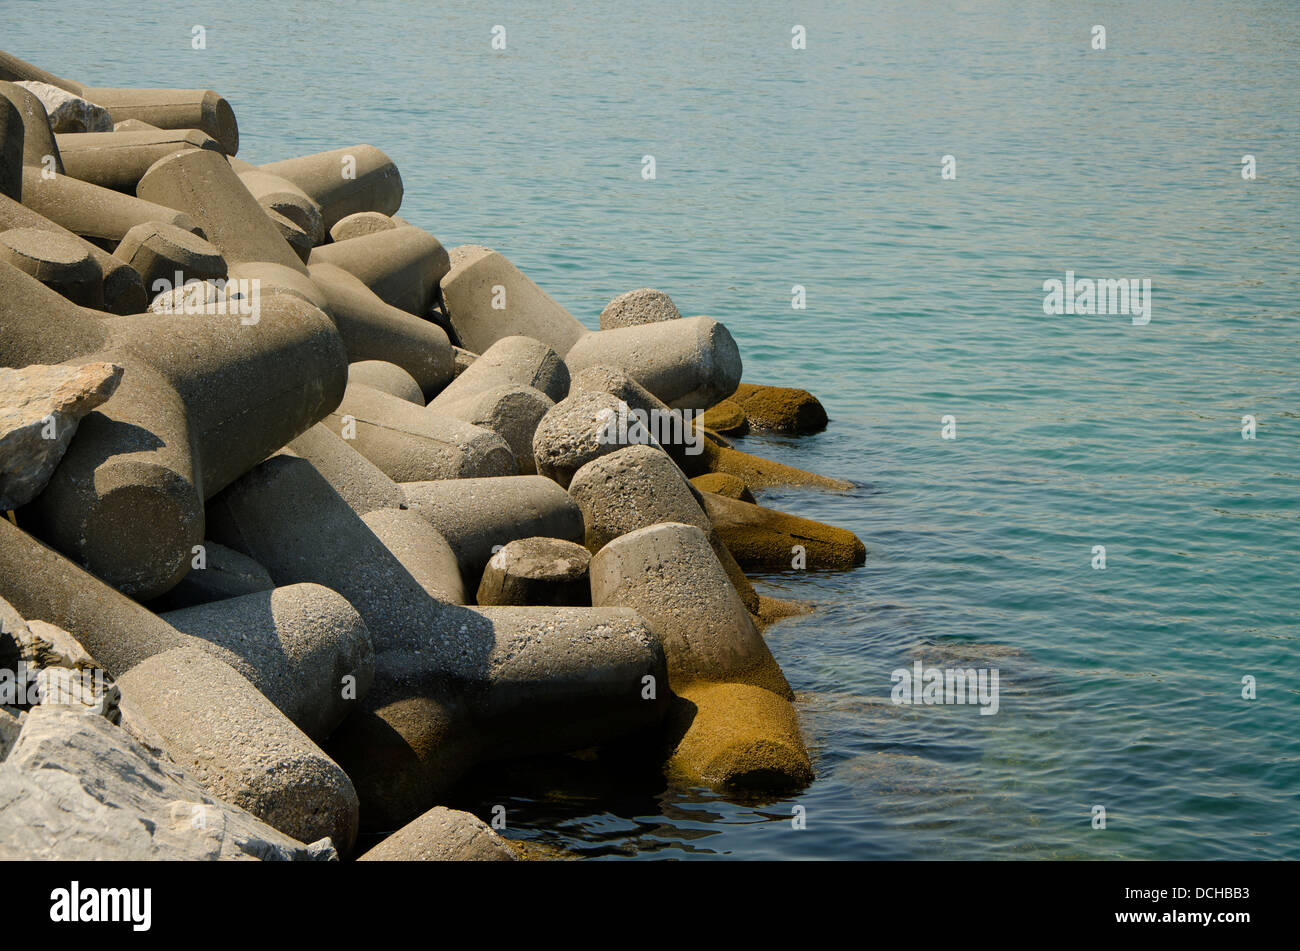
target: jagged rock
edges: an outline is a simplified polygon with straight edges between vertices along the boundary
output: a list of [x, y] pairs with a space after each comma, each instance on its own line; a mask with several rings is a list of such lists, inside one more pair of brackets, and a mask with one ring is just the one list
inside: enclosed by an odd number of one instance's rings
[[108, 110], [57, 86], [37, 81], [20, 81], [15, 84], [25, 88], [40, 100], [49, 117], [51, 130], [57, 133], [110, 132], [114, 129], [113, 120]]
[[328, 860], [338, 857], [329, 838], [307, 846], [279, 832], [238, 807], [214, 798], [175, 764], [154, 756], [108, 720], [67, 707], [39, 706], [25, 715], [21, 732], [0, 769], [0, 860], [215, 860], [219, 859]]
[[76, 367], [35, 365], [16, 370], [0, 367], [0, 509], [15, 509], [39, 495], [65, 453], [81, 418], [111, 397], [122, 377], [122, 367], [107, 363], [91, 363]]

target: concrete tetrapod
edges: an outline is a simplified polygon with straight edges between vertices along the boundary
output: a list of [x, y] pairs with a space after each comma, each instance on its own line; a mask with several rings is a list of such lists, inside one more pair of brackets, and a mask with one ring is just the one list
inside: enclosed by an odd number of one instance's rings
[[423, 317], [435, 301], [440, 279], [448, 272], [449, 261], [447, 252], [434, 236], [418, 228], [408, 226], [369, 234], [320, 246], [311, 251], [310, 264], [332, 264], [354, 275], [388, 304], [416, 316]]
[[546, 345], [527, 337], [514, 336], [502, 338], [470, 362], [468, 366], [433, 399], [431, 408], [459, 401], [480, 392], [500, 386], [526, 386], [540, 391], [553, 401], [564, 400], [570, 388], [570, 377], [567, 367], [556, 352]]
[[580, 469], [569, 486], [569, 493], [581, 510], [585, 527], [585, 545], [594, 554], [620, 535], [663, 522], [677, 522], [694, 525], [706, 534], [715, 553], [747, 610], [755, 614], [759, 608], [759, 597], [737, 562], [719, 537], [686, 478], [663, 451], [649, 446], [629, 446], [594, 461]]
[[197, 640], [181, 632], [5, 520], [0, 520], [0, 595], [25, 618], [47, 621], [71, 633], [117, 682], [123, 696], [143, 712], [175, 761], [216, 796], [240, 806], [285, 833], [308, 843], [329, 835], [341, 852], [349, 849], [357, 829], [357, 796], [349, 777], [245, 678], [213, 656]]
[[800, 555], [798, 567], [813, 569], [848, 569], [864, 563], [866, 558], [865, 546], [853, 533], [845, 529], [767, 508], [747, 501], [705, 491], [702, 495], [706, 512], [718, 535], [740, 564], [747, 568], [770, 569], [788, 569], [794, 566], [796, 555]]
[[163, 593], [187, 572], [193, 547], [204, 540], [203, 501], [325, 415], [343, 396], [347, 362], [337, 331], [324, 313], [289, 295], [272, 295], [260, 302], [260, 319], [251, 324], [237, 314], [206, 314], [201, 318], [149, 313], [106, 320], [65, 300], [24, 273], [0, 261], [0, 365], [108, 362], [124, 367], [122, 383], [111, 399], [79, 422], [79, 431], [46, 489], [20, 516], [43, 538], [121, 590], [143, 601]]
[[516, 861], [517, 857], [504, 840], [485, 823], [470, 813], [436, 806], [387, 837], [380, 843], [359, 857], [357, 861]]
[[81, 243], [68, 236], [35, 228], [23, 228], [0, 232], [0, 258], [34, 277], [43, 284], [74, 303], [96, 309], [103, 309], [103, 276], [93, 257]]
[[310, 277], [322, 294], [353, 362], [381, 360], [397, 365], [414, 377], [424, 395], [420, 402], [438, 393], [452, 380], [454, 371], [452, 349], [446, 333], [440, 326], [385, 303], [359, 279], [347, 271], [332, 264], [312, 264], [309, 268]]
[[142, 176], [157, 160], [176, 152], [197, 149], [212, 150], [224, 158], [224, 153], [216, 140], [197, 129], [188, 130], [124, 131], [58, 134], [56, 140], [66, 175], [102, 187], [133, 194]]
[[230, 164], [246, 187], [264, 209], [283, 216], [300, 228], [306, 237], [309, 247], [321, 243], [325, 235], [320, 206], [308, 195], [289, 180], [237, 159], [231, 159]]
[[420, 406], [425, 405], [422, 389], [412, 375], [396, 364], [379, 360], [367, 360], [350, 363], [348, 381], [368, 386]]
[[664, 522], [626, 534], [609, 543], [594, 556], [590, 565], [593, 605], [622, 604], [632, 606], [648, 619], [661, 639], [667, 657], [669, 684], [677, 698], [669, 717], [671, 754], [665, 770], [675, 779], [726, 789], [766, 790], [800, 788], [812, 780], [811, 762], [799, 733], [792, 691], [719, 563], [705, 534], [696, 526]]
[[516, 335], [529, 336], [555, 349], [573, 374], [587, 367], [603, 365], [621, 368], [672, 408], [706, 409], [735, 390], [740, 380], [742, 365], [738, 349], [727, 328], [708, 317], [697, 317], [591, 332], [500, 254], [481, 246], [461, 246], [451, 252], [451, 268], [441, 281], [444, 307], [461, 345], [480, 354], [501, 338]]
[[519, 470], [514, 455], [506, 441], [491, 431], [451, 417], [434, 413], [400, 398], [358, 383], [350, 383], [338, 408], [325, 419], [328, 426], [391, 478], [398, 482], [495, 476], [515, 474]]
[[519, 474], [536, 474], [537, 468], [533, 452], [533, 443], [538, 425], [555, 404], [543, 393], [529, 386], [503, 385], [475, 393], [457, 401], [440, 403], [430, 409], [430, 413], [457, 419], [491, 431], [504, 439], [514, 456]]
[[663, 676], [664, 658], [657, 640], [635, 612], [623, 609], [490, 608], [477, 611], [435, 601], [307, 460], [279, 454], [260, 464], [210, 503], [209, 516], [215, 538], [256, 558], [281, 585], [310, 581], [330, 587], [346, 597], [366, 622], [377, 652], [375, 681], [361, 711], [350, 716], [331, 737], [329, 747], [356, 784], [362, 801], [362, 825], [368, 829], [393, 829], [429, 808], [468, 767], [484, 759], [583, 748], [654, 724], [663, 712], [663, 700], [642, 698], [643, 678]]
[[[22, 165], [46, 168], [58, 173], [65, 172], [46, 111], [39, 98], [29, 90], [9, 82], [0, 82], [0, 97], [7, 99], [17, 108], [22, 122]], [[7, 122], [12, 120], [0, 117], [0, 157], [0, 166], [8, 171], [0, 171], [0, 181], [6, 180], [6, 174], [19, 177], [8, 179], [20, 185], [21, 170], [5, 163], [11, 161], [8, 150], [14, 146], [9, 138], [17, 133], [8, 127]], [[10, 194], [7, 188], [0, 184], [0, 192], [16, 199], [21, 196]]]
[[6, 97], [0, 103], [0, 194], [18, 201], [22, 196], [22, 174], [24, 162], [24, 128], [22, 111]]
[[169, 612], [160, 617], [178, 630], [198, 638], [210, 652], [244, 676], [311, 739], [322, 742], [368, 692], [374, 677], [374, 649], [368, 632], [355, 610], [340, 594], [316, 584], [297, 584]]
[[4, 195], [0, 195], [0, 230], [35, 228], [58, 235], [64, 239], [73, 241], [94, 260], [102, 275], [104, 306], [109, 312], [120, 315], [138, 313], [146, 309], [149, 301], [142, 278], [132, 267], [101, 248]]
[[359, 212], [375, 212], [391, 216], [400, 208], [403, 194], [402, 180], [396, 166], [384, 152], [370, 145], [357, 145], [265, 164], [260, 169], [290, 181], [313, 199], [321, 209], [323, 228], [328, 231], [343, 218]]
[[[62, 227], [106, 248], [115, 246], [131, 228], [139, 224], [161, 222], [198, 234], [198, 227], [188, 215], [179, 210], [60, 174], [45, 175], [44, 170], [28, 166], [23, 171], [23, 204]], [[191, 150], [195, 154], [214, 155], [202, 150]]]

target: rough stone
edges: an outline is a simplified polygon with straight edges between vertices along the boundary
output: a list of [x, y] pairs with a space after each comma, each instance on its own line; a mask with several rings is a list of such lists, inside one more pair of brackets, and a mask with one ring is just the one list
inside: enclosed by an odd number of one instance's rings
[[19, 81], [15, 84], [26, 89], [38, 98], [45, 109], [52, 129], [56, 133], [87, 133], [112, 132], [113, 120], [107, 109], [59, 87], [40, 82], [28, 81]]
[[0, 860], [104, 861], [109, 860], [333, 860], [338, 856], [328, 838], [306, 845], [280, 832], [239, 807], [214, 797], [177, 765], [156, 756], [105, 719], [64, 707], [40, 707], [25, 715], [23, 729], [0, 768]]
[[68, 448], [82, 418], [113, 395], [122, 379], [122, 367], [107, 363], [91, 363], [80, 366], [29, 366], [18, 370], [0, 367], [0, 509], [15, 509], [30, 502], [43, 490]]

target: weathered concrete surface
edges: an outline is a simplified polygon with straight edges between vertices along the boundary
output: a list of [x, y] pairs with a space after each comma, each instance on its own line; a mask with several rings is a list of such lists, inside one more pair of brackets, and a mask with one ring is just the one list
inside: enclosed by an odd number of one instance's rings
[[223, 156], [208, 150], [192, 149], [170, 154], [155, 162], [140, 180], [135, 192], [140, 198], [184, 213], [203, 229], [205, 238], [219, 250], [231, 266], [247, 262], [276, 264], [306, 274], [306, 268], [267, 214]]
[[192, 566], [181, 582], [160, 597], [152, 600], [147, 606], [156, 613], [167, 612], [270, 590], [276, 587], [265, 568], [246, 556], [206, 538], [202, 543], [202, 558], [201, 567], [192, 562]]
[[724, 473], [708, 473], [694, 477], [689, 481], [702, 493], [711, 493], [756, 504], [755, 498], [743, 480], [736, 476]]
[[[7, 98], [18, 110], [23, 124], [23, 165], [46, 168], [59, 173], [65, 172], [46, 110], [40, 99], [29, 90], [18, 84], [0, 81], [0, 97]], [[0, 146], [0, 154], [6, 154], [3, 150], [11, 146]], [[19, 175], [19, 170], [14, 168], [11, 173]], [[9, 133], [0, 134], [1, 141]], [[1, 187], [0, 192], [9, 193]]]
[[330, 240], [337, 242], [367, 235], [380, 231], [392, 230], [400, 225], [392, 217], [375, 212], [360, 212], [349, 215], [335, 223], [329, 230]]
[[151, 222], [134, 226], [116, 247], [114, 256], [127, 263], [138, 272], [152, 296], [181, 287], [189, 281], [204, 281], [227, 278], [228, 272], [227, 263], [215, 246], [190, 232], [164, 223]]
[[543, 536], [581, 542], [584, 530], [581, 510], [568, 495], [551, 480], [538, 476], [510, 476], [510, 477], [411, 482], [402, 485], [409, 505], [433, 524], [448, 542], [456, 554], [469, 590], [476, 590], [481, 573], [496, 548], [521, 538]]
[[310, 581], [338, 590], [360, 612], [378, 651], [376, 677], [361, 714], [352, 714], [331, 737], [329, 746], [362, 792], [364, 825], [370, 829], [394, 828], [434, 805], [437, 797], [470, 766], [485, 759], [581, 748], [654, 724], [662, 713], [663, 699], [641, 700], [642, 678], [662, 674], [663, 652], [640, 617], [627, 610], [492, 608], [474, 610], [437, 602], [421, 586], [308, 461], [282, 455], [263, 462], [209, 505], [215, 538], [255, 557], [281, 585]]
[[309, 248], [321, 242], [325, 236], [320, 205], [290, 180], [235, 159], [230, 162], [241, 181], [263, 208], [286, 218], [299, 227], [305, 235]]
[[0, 232], [0, 258], [31, 275], [45, 285], [76, 304], [102, 310], [104, 306], [103, 295], [103, 275], [88, 248], [74, 237], [36, 228], [22, 228]]
[[554, 401], [561, 401], [568, 395], [570, 384], [568, 369], [555, 351], [540, 342], [526, 337], [514, 336], [501, 339], [468, 363], [463, 371], [434, 398], [431, 407], [457, 402], [482, 391], [505, 385], [527, 386], [538, 390]]
[[345, 852], [356, 834], [357, 795], [348, 777], [246, 679], [205, 651], [201, 645], [8, 522], [0, 518], [0, 593], [24, 618], [45, 620], [70, 633], [116, 680], [122, 694], [125, 726], [127, 704], [141, 713], [171, 757], [214, 795], [244, 808], [286, 834], [307, 842], [329, 836]]
[[206, 133], [218, 142], [227, 155], [236, 155], [239, 144], [238, 126], [232, 109], [225, 99], [211, 90], [163, 89], [138, 89], [82, 86], [78, 94], [108, 110], [114, 123], [132, 119], [140, 120], [157, 128], [175, 130], [195, 129]]
[[767, 508], [742, 500], [706, 491], [702, 493], [706, 512], [718, 535], [739, 563], [746, 568], [773, 570], [793, 568], [798, 553], [800, 566], [812, 569], [847, 569], [865, 563], [866, 547], [852, 532], [838, 527]]
[[725, 399], [706, 410], [699, 422], [706, 428], [721, 433], [743, 435], [749, 431], [749, 420], [743, 408], [731, 399]]
[[397, 168], [390, 158], [379, 149], [368, 145], [357, 145], [261, 165], [263, 171], [285, 178], [300, 188], [320, 206], [323, 227], [327, 231], [345, 217], [361, 212], [371, 211], [391, 216], [400, 208], [403, 192], [402, 180]]
[[518, 473], [517, 462], [507, 443], [499, 436], [486, 429], [446, 416], [439, 415], [394, 396], [358, 383], [350, 383], [339, 406], [325, 421], [328, 426], [391, 478], [398, 482], [499, 476]]
[[317, 247], [311, 252], [311, 264], [332, 264], [353, 274], [389, 305], [418, 316], [424, 316], [435, 301], [440, 279], [448, 272], [449, 261], [447, 252], [434, 236], [418, 228], [408, 226], [369, 234]]
[[111, 397], [122, 379], [122, 367], [107, 363], [90, 363], [79, 366], [28, 366], [21, 369], [0, 368], [0, 510], [15, 509], [30, 502], [42, 491], [67, 450], [82, 418]]
[[[576, 472], [592, 461], [625, 448], [617, 439], [616, 422], [620, 413], [626, 413], [626, 405], [613, 395], [602, 392], [576, 389], [546, 413], [537, 426], [533, 441], [533, 459], [538, 473], [567, 488]], [[648, 433], [649, 445], [657, 451], [663, 451]]]
[[380, 843], [359, 857], [357, 861], [516, 861], [516, 855], [488, 825], [469, 813], [438, 806], [430, 810], [387, 837]]
[[422, 389], [411, 374], [396, 364], [379, 360], [367, 360], [350, 363], [348, 381], [368, 386], [420, 406], [425, 405]]
[[385, 303], [358, 278], [343, 269], [331, 264], [314, 264], [309, 267], [310, 277], [324, 296], [331, 314], [353, 362], [380, 360], [394, 364], [411, 374], [419, 385], [424, 397], [421, 402], [442, 391], [453, 378], [454, 370], [452, 349], [446, 333], [441, 327]]
[[[184, 212], [139, 197], [135, 197], [60, 174], [46, 176], [42, 170], [30, 166], [24, 169], [22, 204], [64, 228], [92, 241], [111, 247], [117, 244], [132, 227], [142, 223], [161, 222], [194, 232], [199, 226]], [[197, 154], [212, 154], [201, 150], [192, 150]]]
[[672, 321], [620, 328], [587, 335], [575, 343], [563, 356], [571, 373], [576, 374], [590, 366], [611, 366], [623, 369], [654, 395], [673, 408], [707, 409], [733, 392], [741, 379], [742, 363], [738, 348], [725, 326], [709, 317], [691, 317]]
[[169, 612], [161, 616], [165, 622], [211, 646], [211, 652], [245, 677], [310, 738], [322, 742], [368, 692], [374, 676], [374, 650], [368, 631], [357, 613], [340, 594], [316, 584], [296, 584]]
[[20, 200], [22, 196], [22, 173], [24, 162], [24, 133], [23, 116], [18, 107], [6, 98], [0, 102], [0, 194], [15, 200]]
[[176, 584], [188, 569], [193, 547], [204, 540], [202, 501], [324, 416], [340, 400], [346, 380], [346, 357], [334, 326], [320, 310], [287, 295], [262, 295], [259, 321], [249, 325], [238, 314], [192, 316], [149, 313], [105, 320], [66, 301], [25, 274], [0, 261], [0, 367], [34, 364], [112, 362], [124, 367], [122, 383], [111, 399], [82, 420], [77, 434], [45, 491], [25, 510], [34, 532], [120, 589], [145, 601]]
[[236, 805], [216, 799], [177, 765], [158, 757], [102, 717], [62, 707], [40, 706], [24, 716], [23, 730], [0, 768], [0, 860], [92, 861], [115, 860], [333, 860], [338, 855], [328, 838], [306, 845], [278, 831]]
[[692, 476], [713, 472], [730, 474], [742, 479], [752, 490], [793, 485], [805, 485], [845, 492], [854, 486], [851, 482], [820, 475], [747, 453], [706, 440], [701, 454], [686, 461], [686, 472]]
[[548, 295], [501, 254], [485, 247], [467, 245], [454, 248], [450, 254], [450, 269], [441, 281], [443, 303], [461, 346], [481, 354], [503, 337], [526, 336], [542, 342], [562, 356], [588, 331], [577, 319]]
[[4, 195], [0, 195], [0, 229], [38, 228], [73, 241], [94, 259], [103, 277], [103, 290], [104, 308], [114, 314], [122, 315], [143, 312], [149, 301], [142, 279], [133, 268], [101, 248]]
[[584, 546], [562, 539], [535, 536], [510, 542], [494, 554], [486, 565], [476, 598], [478, 605], [555, 605], [588, 606], [591, 601], [588, 571], [591, 555]]
[[366, 525], [420, 585], [430, 597], [451, 604], [465, 604], [468, 600], [458, 561], [448, 542], [425, 518], [413, 511], [403, 508], [389, 508], [370, 511], [361, 516]]
[[194, 149], [209, 149], [224, 157], [220, 143], [200, 130], [112, 131], [108, 130], [71, 133], [57, 131], [56, 141], [65, 171], [70, 176], [102, 187], [133, 194], [142, 176], [157, 160], [176, 152]]
[[668, 295], [653, 288], [642, 288], [621, 294], [612, 300], [602, 311], [599, 317], [599, 325], [602, 330], [631, 326], [636, 326], [681, 318], [681, 314]]
[[505, 441], [515, 458], [518, 473], [526, 475], [537, 473], [537, 468], [533, 452], [533, 441], [540, 422], [555, 405], [545, 394], [529, 386], [513, 385], [502, 385], [474, 393], [458, 401], [444, 402], [435, 401], [430, 408], [431, 413], [461, 420], [495, 433]]

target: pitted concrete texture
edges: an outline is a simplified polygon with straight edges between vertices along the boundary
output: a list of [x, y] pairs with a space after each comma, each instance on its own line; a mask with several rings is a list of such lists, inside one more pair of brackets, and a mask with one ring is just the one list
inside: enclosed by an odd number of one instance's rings
[[822, 569], [848, 569], [864, 563], [866, 558], [865, 546], [851, 531], [803, 518], [711, 492], [703, 492], [705, 509], [717, 533], [740, 564], [747, 568], [774, 570], [797, 568]]
[[444, 403], [456, 402], [482, 391], [505, 385], [527, 386], [538, 390], [554, 401], [561, 401], [569, 392], [570, 380], [567, 368], [556, 352], [546, 345], [527, 337], [514, 336], [504, 338], [467, 363], [465, 368], [432, 402], [434, 407]]
[[[23, 124], [22, 149], [23, 159], [22, 164], [48, 168], [54, 172], [63, 173], [64, 168], [46, 110], [40, 99], [28, 89], [14, 83], [0, 81], [0, 97], [7, 99], [18, 109]], [[0, 145], [0, 154], [4, 154], [5, 146]], [[0, 141], [5, 135], [13, 133], [0, 133]], [[13, 174], [20, 175], [18, 169], [13, 169]], [[0, 186], [0, 192], [9, 193]]]
[[562, 605], [583, 606], [590, 605], [591, 599], [588, 571], [591, 554], [582, 546], [568, 540], [535, 536], [510, 542], [494, 554], [485, 568], [476, 597], [478, 605]]
[[529, 386], [507, 384], [476, 392], [458, 401], [444, 402], [435, 401], [428, 412], [461, 420], [494, 432], [506, 442], [515, 458], [518, 473], [526, 475], [537, 473], [537, 469], [533, 451], [533, 440], [540, 422], [555, 404], [543, 393]]
[[311, 264], [332, 264], [353, 274], [388, 304], [413, 315], [423, 317], [435, 301], [440, 279], [448, 272], [449, 260], [447, 252], [434, 236], [418, 228], [411, 226], [375, 232], [317, 247], [311, 254]]
[[248, 325], [238, 314], [191, 316], [149, 313], [107, 320], [70, 303], [19, 270], [0, 261], [0, 366], [57, 363], [112, 362], [124, 367], [123, 380], [113, 397], [81, 421], [77, 435], [45, 490], [28, 508], [31, 526], [40, 537], [132, 596], [145, 600], [161, 595], [187, 572], [193, 548], [204, 540], [202, 501], [321, 418], [340, 400], [346, 380], [346, 359], [336, 330], [324, 313], [287, 295], [261, 295], [259, 321]]
[[72, 237], [36, 228], [22, 228], [0, 232], [0, 258], [29, 274], [73, 303], [96, 309], [103, 309], [103, 276], [93, 256], [85, 246]]
[[399, 482], [444, 479], [458, 479], [515, 474], [518, 470], [514, 455], [501, 437], [486, 429], [446, 416], [439, 415], [394, 396], [358, 383], [348, 384], [342, 401], [326, 420], [327, 425], [392, 479]]
[[204, 642], [213, 654], [245, 677], [301, 730], [317, 742], [324, 740], [368, 692], [374, 677], [374, 650], [368, 631], [357, 613], [340, 594], [316, 584], [295, 584], [162, 614], [162, 620]]
[[469, 813], [437, 806], [410, 822], [359, 857], [357, 861], [516, 861], [516, 855], [486, 823]]
[[599, 326], [603, 330], [654, 323], [681, 318], [681, 314], [668, 295], [653, 288], [641, 288], [620, 295], [612, 300], [602, 311], [599, 317]]

